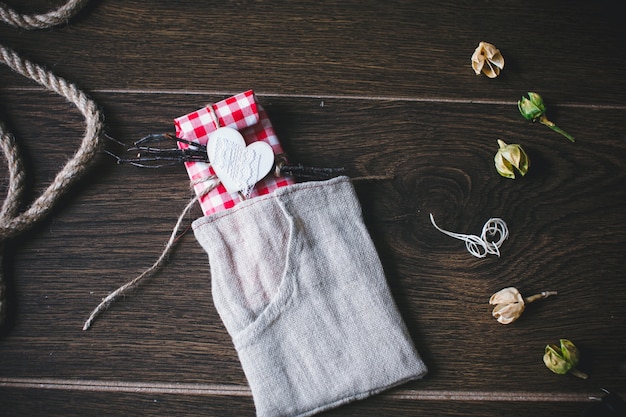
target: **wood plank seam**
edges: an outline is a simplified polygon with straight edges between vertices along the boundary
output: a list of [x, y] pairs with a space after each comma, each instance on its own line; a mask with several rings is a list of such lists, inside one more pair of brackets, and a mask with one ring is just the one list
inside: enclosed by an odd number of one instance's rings
[[[0, 388], [10, 388], [56, 390], [106, 392], [160, 394], [171, 394], [201, 396], [226, 396], [251, 397], [251, 391], [247, 386], [230, 384], [208, 384], [118, 381], [110, 380], [85, 380], [42, 378], [0, 378]], [[555, 393], [520, 391], [495, 391], [431, 390], [397, 389], [386, 393], [380, 394], [379, 397], [391, 400], [429, 401], [454, 401], [467, 402], [472, 401], [507, 402], [592, 402], [601, 400], [599, 396], [589, 393]]]
[[[259, 97], [289, 98], [300, 99], [315, 99], [369, 101], [432, 103], [467, 104], [498, 105], [512, 105], [517, 106], [517, 100], [491, 100], [469, 99], [454, 99], [442, 97], [421, 97], [399, 96], [387, 96], [377, 95], [373, 96], [361, 95], [352, 95], [348, 94], [342, 95], [324, 94], [326, 95], [306, 94], [288, 94], [268, 92], [254, 94]], [[153, 95], [230, 96], [238, 93], [241, 91], [226, 91], [159, 89], [94, 89], [89, 92], [93, 94], [130, 94]], [[602, 110], [626, 110], [626, 105], [620, 105], [585, 103], [560, 103], [558, 107], [567, 108], [576, 108]], [[5, 87], [4, 91], [25, 92], [40, 92], [46, 90], [36, 87]]]

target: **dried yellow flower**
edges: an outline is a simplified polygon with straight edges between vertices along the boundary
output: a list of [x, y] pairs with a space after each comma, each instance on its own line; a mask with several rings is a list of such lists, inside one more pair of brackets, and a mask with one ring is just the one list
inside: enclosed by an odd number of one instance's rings
[[502, 324], [510, 324], [519, 318], [525, 309], [525, 305], [542, 298], [546, 298], [557, 293], [552, 291], [544, 292], [525, 298], [521, 294], [515, 287], [507, 287], [493, 294], [490, 298], [489, 303], [495, 306], [492, 312], [493, 317]]
[[494, 78], [498, 76], [500, 72], [504, 67], [504, 58], [498, 49], [493, 45], [489, 43], [481, 41], [471, 57], [472, 67], [477, 75], [483, 73], [490, 78]]
[[523, 176], [526, 175], [530, 165], [530, 161], [527, 154], [519, 144], [506, 144], [503, 140], [498, 139], [499, 148], [494, 157], [494, 162], [497, 172], [502, 176], [508, 178], [515, 179], [515, 175], [516, 171]]

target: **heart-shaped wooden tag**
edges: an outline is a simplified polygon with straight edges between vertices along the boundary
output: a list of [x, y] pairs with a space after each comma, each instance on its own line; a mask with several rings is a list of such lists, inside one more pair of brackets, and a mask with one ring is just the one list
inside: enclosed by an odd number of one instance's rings
[[210, 134], [207, 145], [207, 151], [210, 163], [221, 182], [229, 193], [241, 192], [247, 197], [256, 183], [266, 176], [274, 166], [274, 153], [270, 145], [265, 142], [257, 141], [247, 146], [243, 137], [235, 128], [222, 127]]

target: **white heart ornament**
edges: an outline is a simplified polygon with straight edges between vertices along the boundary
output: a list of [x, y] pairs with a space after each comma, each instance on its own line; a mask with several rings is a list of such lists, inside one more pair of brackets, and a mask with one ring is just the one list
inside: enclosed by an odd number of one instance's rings
[[243, 137], [235, 128], [222, 127], [210, 134], [207, 144], [207, 151], [210, 162], [217, 176], [230, 194], [241, 192], [248, 198], [253, 186], [268, 174], [274, 165], [274, 153], [270, 145], [261, 141], [254, 142], [247, 146]]

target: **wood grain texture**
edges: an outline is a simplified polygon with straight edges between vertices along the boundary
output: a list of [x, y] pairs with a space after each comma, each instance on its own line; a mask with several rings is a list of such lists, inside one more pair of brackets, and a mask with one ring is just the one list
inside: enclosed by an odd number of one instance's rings
[[[614, 1], [572, 2], [563, 0], [547, 3], [537, 0], [509, 4], [493, 2], [443, 1], [417, 5], [410, 1], [373, 2], [351, 1], [227, 1], [216, 4], [184, 0], [173, 5], [166, 1], [151, 1], [149, 8], [144, 1], [98, 0], [64, 29], [26, 34], [4, 26], [0, 28], [0, 37], [10, 46], [55, 69], [61, 75], [77, 81], [88, 90], [154, 90], [240, 92], [253, 86], [258, 93], [304, 95], [346, 95], [484, 101], [513, 101], [526, 91], [540, 91], [557, 103], [586, 103], [600, 105], [621, 105], [626, 81], [621, 76], [626, 53], [623, 48], [611, 47], [624, 38], [623, 12]], [[497, 81], [475, 76], [470, 66], [470, 56], [481, 39], [493, 43], [503, 51], [507, 69]], [[577, 84], [566, 87], [563, 76]]]
[[[4, 402], [3, 414], [7, 417], [35, 416], [42, 415], [53, 417], [80, 417], [92, 414], [96, 409], [99, 415], [108, 416], [131, 415], [141, 417], [145, 416], [166, 415], [238, 417], [254, 415], [254, 408], [251, 401], [243, 401], [237, 397], [221, 397], [217, 399], [195, 396], [148, 394], [50, 391], [18, 390], [5, 390], [8, 400]], [[417, 417], [425, 414], [461, 417], [478, 416], [493, 417], [505, 415], [524, 415], [530, 413], [538, 415], [577, 415], [591, 404], [583, 402], [564, 403], [544, 402], [533, 403], [517, 402], [484, 403], [480, 402], [432, 401], [415, 402], [400, 400], [391, 400], [384, 395], [346, 405], [338, 409], [321, 414], [325, 416], [353, 416], [374, 415], [384, 417], [404, 416]]]
[[[612, 1], [503, 4], [490, 2], [323, 2], [223, 2], [218, 8], [213, 3], [105, 0], [92, 2], [67, 28], [29, 33], [0, 26], [1, 41], [84, 87], [105, 111], [108, 133], [128, 143], [151, 132], [171, 131], [173, 118], [248, 88], [255, 89], [292, 161], [321, 166], [344, 166], [350, 176], [389, 175], [393, 179], [354, 182], [366, 222], [378, 250], [392, 291], [410, 332], [430, 371], [426, 379], [324, 414], [347, 416], [436, 415], [441, 416], [578, 415], [603, 388], [626, 393], [625, 251], [626, 247], [626, 140], [623, 69], [626, 56], [618, 41], [624, 39], [623, 14]], [[46, 221], [14, 242], [4, 266], [10, 277], [11, 322], [0, 340], [0, 415], [84, 415], [98, 409], [98, 415], [254, 415], [254, 408], [237, 355], [212, 303], [208, 258], [189, 232], [182, 237], [166, 268], [129, 296], [113, 305], [86, 333], [81, 324], [102, 297], [152, 264], [157, 259], [180, 211], [191, 197], [183, 167], [147, 171], [117, 164], [103, 152], [93, 169]], [[82, 134], [81, 117], [69, 104], [0, 67], [0, 116], [15, 134], [27, 161], [31, 200], [43, 189], [72, 154]], [[501, 249], [501, 258], [474, 259], [460, 242], [437, 232], [430, 223], [428, 213], [447, 231], [478, 234], [488, 217], [503, 217], [512, 233]], [[504, 327], [493, 320], [488, 300], [492, 293], [511, 284], [526, 294], [555, 289], [560, 295], [531, 305], [517, 323]], [[541, 361], [544, 346], [564, 337], [575, 341], [584, 356], [580, 368], [591, 376], [587, 381], [551, 374]], [[523, 144], [532, 161], [528, 177], [513, 181], [497, 176], [492, 161], [497, 139]], [[547, 100], [550, 118], [578, 139], [574, 144], [543, 126], [522, 119], [515, 102], [527, 90], [539, 91]], [[495, 43], [507, 61], [502, 77], [491, 81], [473, 74], [468, 59], [480, 39]], [[136, 392], [88, 388], [99, 383], [139, 386]], [[183, 384], [183, 392], [148, 391], [159, 384]], [[56, 384], [74, 381], [78, 387], [42, 388], [35, 384], [50, 380]], [[6, 167], [0, 164], [0, 189], [7, 189]], [[211, 391], [224, 386], [243, 395]], [[504, 393], [522, 396], [520, 402], [504, 398]], [[35, 2], [31, 7], [45, 9], [49, 2]], [[195, 208], [185, 224], [201, 214]]]

